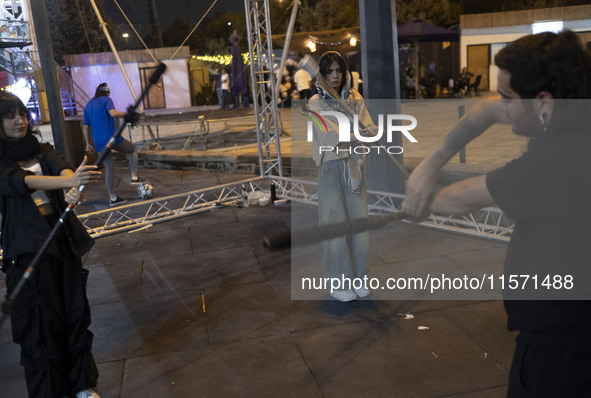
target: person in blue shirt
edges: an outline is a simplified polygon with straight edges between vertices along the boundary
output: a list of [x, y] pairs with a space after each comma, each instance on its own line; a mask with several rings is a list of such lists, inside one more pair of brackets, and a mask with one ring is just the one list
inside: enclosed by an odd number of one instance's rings
[[[114, 104], [110, 96], [110, 89], [107, 83], [101, 83], [96, 88], [95, 96], [88, 102], [84, 109], [83, 128], [84, 134], [87, 144], [86, 150], [92, 155], [95, 151], [100, 153], [104, 148], [109, 140], [116, 131], [116, 127], [114, 118], [121, 118], [125, 117], [126, 113], [120, 112], [115, 109]], [[120, 136], [113, 149], [117, 151], [127, 153], [131, 175], [131, 184], [138, 184], [144, 182], [139, 176], [137, 172], [138, 166], [138, 158], [137, 151], [134, 144]], [[105, 181], [110, 198], [109, 205], [114, 206], [127, 202], [127, 200], [118, 196], [115, 192], [114, 181], [114, 164], [112, 155], [110, 152], [105, 158], [103, 163], [105, 167]], [[89, 135], [92, 134], [92, 142]]]

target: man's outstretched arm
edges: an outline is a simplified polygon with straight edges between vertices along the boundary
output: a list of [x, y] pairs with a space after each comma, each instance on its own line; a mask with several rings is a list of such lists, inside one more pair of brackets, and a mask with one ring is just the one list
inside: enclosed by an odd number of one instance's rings
[[440, 170], [451, 158], [470, 142], [479, 136], [491, 126], [498, 123], [505, 123], [509, 122], [498, 101], [482, 101], [472, 107], [469, 111], [452, 129], [447, 135], [439, 148], [425, 159], [413, 170], [406, 184], [405, 200], [403, 204], [402, 210], [411, 217], [419, 219], [428, 216], [429, 203], [436, 188], [436, 179]]
[[462, 215], [486, 207], [494, 205], [494, 201], [486, 185], [486, 175], [474, 177], [446, 186], [443, 190], [436, 194], [430, 208], [432, 212], [444, 215]]

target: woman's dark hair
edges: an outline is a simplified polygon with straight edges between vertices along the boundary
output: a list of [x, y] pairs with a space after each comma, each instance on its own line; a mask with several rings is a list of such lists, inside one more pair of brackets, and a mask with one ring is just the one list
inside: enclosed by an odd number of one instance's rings
[[547, 91], [556, 99], [591, 99], [591, 57], [584, 49], [580, 40], [572, 31], [566, 30], [558, 34], [547, 32], [523, 37], [503, 48], [495, 57], [495, 65], [511, 74], [511, 88], [522, 98], [535, 98], [541, 91]]
[[332, 63], [337, 62], [343, 73], [343, 78], [340, 86], [337, 92], [340, 94], [346, 82], [347, 78], [347, 73], [348, 69], [345, 61], [339, 53], [335, 51], [326, 51], [321, 57], [319, 63], [319, 71], [325, 78], [327, 73], [328, 69]]
[[27, 133], [34, 133], [33, 127], [31, 121], [31, 113], [19, 98], [15, 95], [11, 93], [6, 91], [0, 90], [0, 137], [5, 137], [4, 131], [2, 129], [2, 125], [1, 121], [9, 114], [22, 114], [26, 115], [28, 122], [28, 128]]
[[9, 92], [1, 90], [0, 93], [0, 119], [3, 119], [6, 115], [14, 113], [26, 114], [29, 121], [31, 120], [31, 116], [30, 112], [23, 103], [20, 98], [13, 94]]

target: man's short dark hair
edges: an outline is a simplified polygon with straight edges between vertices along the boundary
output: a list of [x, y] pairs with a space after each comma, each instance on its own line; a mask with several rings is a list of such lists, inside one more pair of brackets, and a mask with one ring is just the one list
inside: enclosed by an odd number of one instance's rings
[[535, 98], [541, 91], [547, 91], [556, 99], [591, 99], [591, 56], [584, 50], [581, 42], [577, 35], [571, 31], [566, 30], [558, 34], [547, 32], [523, 37], [511, 43], [499, 51], [494, 60], [497, 66], [511, 74], [511, 88], [522, 98]]

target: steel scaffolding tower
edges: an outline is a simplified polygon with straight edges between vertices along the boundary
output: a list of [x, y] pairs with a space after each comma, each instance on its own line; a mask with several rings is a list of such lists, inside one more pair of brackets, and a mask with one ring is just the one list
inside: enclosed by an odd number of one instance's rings
[[257, 131], [257, 139], [259, 150], [259, 164], [261, 176], [274, 175], [283, 176], [279, 136], [277, 104], [276, 91], [276, 84], [274, 72], [274, 61], [272, 51], [271, 28], [269, 6], [268, 0], [245, 0], [245, 8], [247, 20], [247, 24], [253, 97]]

